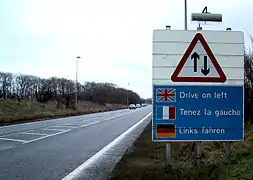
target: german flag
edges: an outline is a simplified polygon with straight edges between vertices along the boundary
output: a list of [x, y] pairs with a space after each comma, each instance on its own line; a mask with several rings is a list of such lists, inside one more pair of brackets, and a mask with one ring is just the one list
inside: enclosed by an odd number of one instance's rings
[[156, 130], [156, 134], [157, 138], [175, 138], [176, 136], [175, 124], [157, 124]]

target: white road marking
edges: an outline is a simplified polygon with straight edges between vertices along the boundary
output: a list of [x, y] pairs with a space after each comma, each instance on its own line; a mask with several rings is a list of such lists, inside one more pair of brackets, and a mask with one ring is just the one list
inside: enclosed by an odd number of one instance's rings
[[[70, 126], [65, 126], [67, 125], [63, 126], [65, 125], [55, 125], [50, 127], [55, 128], [71, 128]], [[78, 127], [73, 127], [73, 128], [77, 128]]]
[[22, 140], [10, 138], [6, 138], [0, 137], [0, 140], [6, 140], [11, 141], [15, 141], [24, 143], [28, 141], [24, 140]]
[[21, 134], [34, 135], [45, 136], [49, 134], [36, 133], [28, 132], [22, 132]]
[[96, 119], [103, 117], [101, 116], [97, 116], [95, 117], [89, 118], [82, 120], [81, 121], [81, 122], [85, 122]]
[[[50, 137], [51, 137], [68, 132], [73, 129], [57, 129], [57, 127], [62, 128], [66, 128], [66, 127], [70, 128], [71, 124], [65, 125], [67, 124], [66, 122], [64, 127], [64, 125], [55, 125], [44, 128], [42, 128], [42, 130], [51, 131], [61, 131], [53, 134], [34, 133], [33, 133], [29, 131], [34, 131], [32, 130], [24, 132], [19, 132], [11, 134], [6, 135], [3, 137], [4, 136], [0, 136], [0, 140], [4, 140], [13, 141], [21, 142], [25, 144], [33, 142]], [[32, 140], [24, 140], [9, 138], [5, 138], [5, 136], [8, 136], [16, 134], [23, 134], [38, 135], [43, 136]], [[107, 118], [102, 121], [97, 121], [90, 123], [82, 125], [80, 124], [82, 123], [78, 124], [82, 126], [80, 126], [76, 127], [76, 126], [72, 128], [85, 127], [89, 126], [103, 122], [105, 120], [110, 120], [114, 119], [118, 117], [121, 117], [130, 113], [132, 112], [128, 112], [126, 113], [122, 113], [115, 116], [109, 118], [109, 119]], [[89, 120], [94, 119], [98, 119], [98, 117], [94, 117], [86, 120], [83, 120], [83, 122], [87, 122]], [[5, 126], [1, 127], [0, 128], [5, 128]], [[103, 116], [101, 115], [99, 118], [100, 118]]]
[[[83, 125], [85, 122], [80, 122], [81, 123], [75, 124], [76, 125], [80, 126]], [[87, 121], [86, 121], [87, 122]]]
[[104, 121], [111, 120], [116, 118], [121, 117], [125, 115], [130, 114], [128, 111], [127, 113], [116, 115], [118, 116], [114, 116], [104, 119]]
[[[48, 128], [45, 128], [41, 130], [52, 130], [52, 131], [61, 131], [61, 132], [64, 132], [64, 130], [63, 129], [54, 129], [49, 127]], [[48, 129], [48, 128], [50, 128], [50, 129]]]
[[113, 148], [113, 147], [119, 143], [129, 134], [144, 121], [153, 113], [151, 111], [148, 115], [143, 118], [138, 122], [132, 126], [118, 137], [115, 139], [110, 143], [94, 155], [82, 164], [69, 174], [62, 179], [63, 180], [71, 180], [78, 177], [81, 173], [83, 171], [87, 169], [102, 156], [109, 150]]
[[71, 127], [76, 128], [80, 126], [81, 125], [83, 124], [62, 124], [61, 126], [67, 127]]
[[71, 125], [75, 126], [78, 125], [76, 126], [81, 125], [84, 123], [82, 122], [73, 122], [69, 123], [62, 124], [64, 125]]
[[37, 141], [43, 139], [54, 136], [65, 133], [71, 130], [67, 130], [65, 131], [64, 131], [52, 134], [38, 138], [28, 141], [25, 142], [24, 144], [25, 144]]
[[116, 118], [121, 117], [130, 113], [123, 113], [125, 114], [120, 114], [120, 115], [107, 118], [101, 121], [96, 121], [91, 123], [85, 124], [79, 127], [86, 127], [92, 125], [97, 124], [104, 121], [112, 120]]
[[85, 124], [79, 127], [85, 127], [89, 126], [100, 123], [100, 121], [96, 121], [91, 123]]

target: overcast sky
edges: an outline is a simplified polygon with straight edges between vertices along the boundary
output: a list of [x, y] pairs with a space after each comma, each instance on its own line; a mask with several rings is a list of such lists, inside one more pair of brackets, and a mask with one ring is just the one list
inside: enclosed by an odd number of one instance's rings
[[[79, 61], [79, 82], [91, 81], [104, 82], [111, 82], [123, 87], [131, 89], [137, 92], [142, 98], [152, 97], [152, 29], [164, 29], [167, 24], [171, 25], [173, 29], [184, 29], [184, 0], [81, 0], [0, 0], [0, 58], [1, 62], [0, 71], [28, 74], [44, 77], [56, 76], [71, 79], [75, 79], [75, 59], [77, 55], [83, 57]], [[205, 25], [202, 29], [213, 29], [222, 30], [229, 26], [234, 30], [240, 30], [245, 32], [245, 37], [253, 33], [252, 19], [253, 15], [253, 0], [188, 0], [188, 29], [196, 29], [197, 23], [189, 21], [191, 12], [201, 12], [206, 5], [209, 12], [218, 13], [223, 13], [223, 23], [212, 25]]]

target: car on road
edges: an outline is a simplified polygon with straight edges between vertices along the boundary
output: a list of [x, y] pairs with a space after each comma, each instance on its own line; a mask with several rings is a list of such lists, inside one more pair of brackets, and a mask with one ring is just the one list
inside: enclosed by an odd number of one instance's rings
[[140, 104], [136, 104], [136, 108], [141, 108], [141, 105]]
[[146, 104], [144, 103], [140, 105], [143, 107], [146, 107]]
[[130, 111], [132, 109], [136, 109], [136, 108], [135, 104], [130, 104], [129, 107]]

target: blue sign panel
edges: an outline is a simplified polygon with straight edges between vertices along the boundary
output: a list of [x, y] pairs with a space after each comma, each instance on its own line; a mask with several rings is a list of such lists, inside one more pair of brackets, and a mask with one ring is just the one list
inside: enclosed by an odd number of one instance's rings
[[244, 86], [153, 86], [153, 130], [152, 137], [153, 141], [241, 141], [244, 137]]

